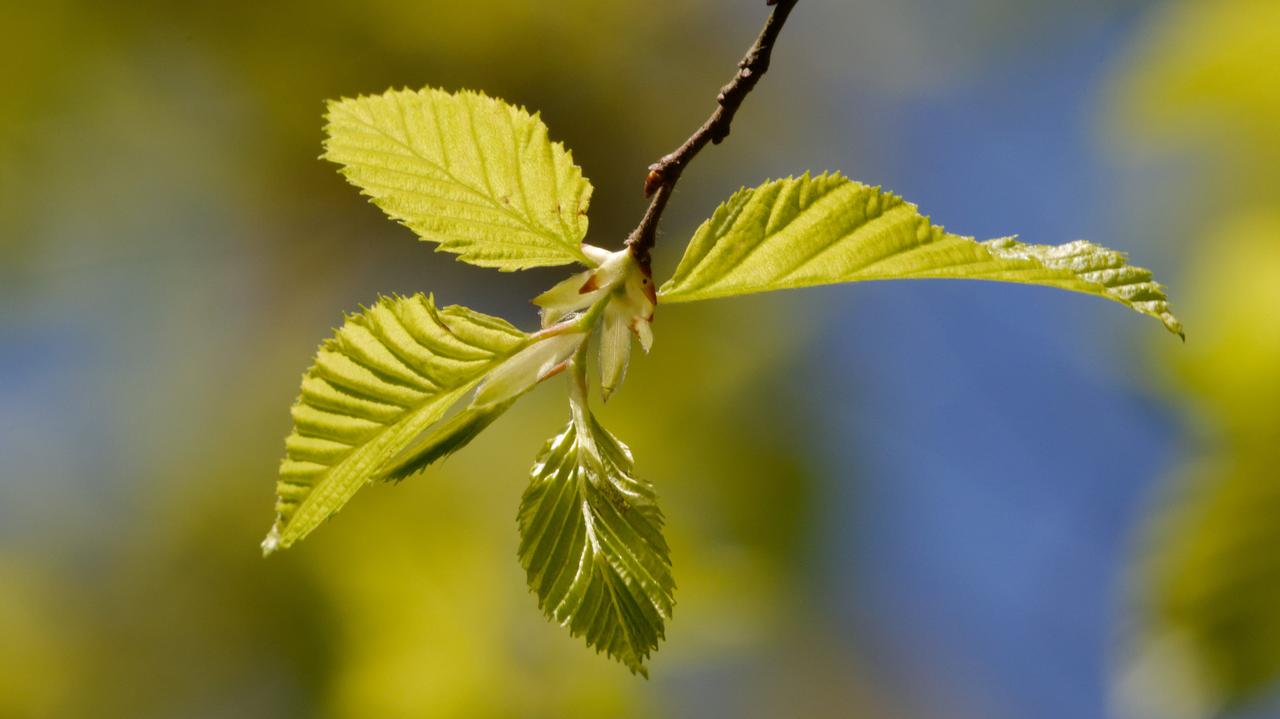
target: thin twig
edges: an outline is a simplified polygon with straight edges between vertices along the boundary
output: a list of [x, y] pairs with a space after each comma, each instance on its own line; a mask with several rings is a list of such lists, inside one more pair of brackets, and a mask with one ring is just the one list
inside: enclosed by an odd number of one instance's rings
[[773, 47], [785, 21], [798, 0], [767, 0], [767, 4], [775, 7], [759, 35], [738, 66], [738, 70], [730, 82], [722, 87], [717, 97], [717, 107], [708, 119], [677, 149], [650, 166], [644, 185], [645, 196], [652, 198], [644, 217], [626, 241], [626, 245], [643, 269], [648, 273], [650, 265], [650, 252], [656, 241], [657, 225], [678, 180], [686, 166], [708, 143], [718, 144], [729, 135], [732, 121], [737, 110], [768, 68]]

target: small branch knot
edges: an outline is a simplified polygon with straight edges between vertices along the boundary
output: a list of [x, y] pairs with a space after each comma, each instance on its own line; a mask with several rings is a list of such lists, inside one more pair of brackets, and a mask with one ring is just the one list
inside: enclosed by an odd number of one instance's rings
[[628, 237], [625, 243], [634, 258], [645, 268], [649, 268], [650, 250], [656, 242], [656, 231], [659, 219], [685, 166], [709, 143], [718, 145], [729, 135], [733, 118], [741, 104], [768, 68], [772, 49], [786, 19], [798, 0], [767, 0], [767, 5], [774, 8], [757, 39], [737, 65], [737, 71], [732, 80], [721, 88], [716, 97], [717, 107], [710, 117], [677, 149], [649, 166], [643, 185], [644, 195], [652, 201], [640, 223]]
[[652, 197], [654, 193], [663, 182], [662, 164], [658, 163], [654, 163], [649, 166], [647, 175], [644, 182], [643, 191], [646, 198]]

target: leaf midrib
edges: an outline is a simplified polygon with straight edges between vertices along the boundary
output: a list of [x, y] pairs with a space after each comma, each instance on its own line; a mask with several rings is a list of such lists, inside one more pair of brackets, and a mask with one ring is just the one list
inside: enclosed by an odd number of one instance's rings
[[[424, 156], [412, 146], [348, 110], [343, 116], [364, 128], [404, 149], [409, 155], [441, 172], [448, 180], [486, 202], [494, 209], [517, 220], [529, 231], [562, 246], [587, 266], [593, 266], [577, 246], [577, 240], [571, 243], [565, 242], [565, 238], [537, 225], [524, 213], [516, 211], [513, 206], [500, 204], [491, 196], [465, 182], [461, 181], [447, 168]], [[481, 166], [487, 176], [488, 171], [482, 156]], [[469, 124], [474, 136], [474, 123], [469, 120]], [[470, 119], [470, 109], [467, 115]]]

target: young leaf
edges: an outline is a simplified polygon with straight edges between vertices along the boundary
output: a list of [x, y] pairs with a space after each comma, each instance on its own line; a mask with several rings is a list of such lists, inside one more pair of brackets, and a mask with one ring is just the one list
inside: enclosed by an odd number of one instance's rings
[[430, 430], [376, 471], [378, 478], [398, 481], [461, 449], [507, 410], [521, 396], [542, 381], [567, 367], [568, 359], [586, 339], [584, 333], [567, 333], [543, 339], [517, 352], [487, 374], [480, 383], [469, 407]]
[[558, 373], [567, 367], [569, 359], [585, 341], [587, 336], [585, 332], [569, 332], [548, 337], [530, 345], [501, 365], [486, 377], [478, 388], [473, 403], [478, 406], [498, 404], [513, 400], [526, 392], [539, 382]]
[[1058, 246], [1022, 244], [1009, 237], [985, 242], [949, 233], [931, 223], [915, 206], [891, 194], [832, 173], [811, 177], [807, 174], [739, 191], [698, 229], [676, 271], [659, 292], [662, 302], [683, 302], [773, 290], [867, 280], [931, 278], [971, 279], [1043, 285], [1107, 298], [1160, 320], [1170, 331], [1182, 335], [1181, 325], [1170, 312], [1164, 291], [1147, 270], [1127, 265], [1124, 255], [1081, 240]]
[[599, 347], [599, 359], [602, 397], [606, 401], [624, 380], [630, 359], [631, 351], [632, 333], [628, 325], [629, 318], [625, 312], [614, 311], [612, 307], [606, 309], [601, 325]]
[[376, 471], [374, 477], [380, 479], [399, 481], [423, 470], [435, 462], [445, 458], [464, 447], [515, 403], [513, 398], [501, 403], [470, 406], [448, 419], [431, 428]]
[[324, 158], [343, 165], [342, 173], [387, 214], [444, 251], [458, 253], [462, 261], [506, 271], [579, 262], [591, 266], [595, 264], [580, 247], [588, 229], [586, 214], [592, 188], [563, 145], [549, 141], [547, 128], [536, 114], [475, 92], [448, 93], [430, 87], [419, 91], [395, 90], [379, 95], [329, 102]]
[[294, 427], [286, 442], [286, 451], [277, 485], [276, 521], [263, 545], [265, 553], [292, 545], [343, 506], [383, 466], [436, 421], [486, 374], [527, 344], [528, 336], [502, 320], [456, 306], [438, 309], [432, 297], [421, 295], [382, 298], [370, 308], [350, 317], [319, 349], [313, 366], [304, 375], [300, 396], [292, 410]]
[[540, 607], [550, 619], [568, 627], [571, 635], [584, 637], [588, 645], [621, 661], [633, 671], [648, 676], [643, 663], [664, 635], [664, 623], [671, 616], [674, 590], [668, 547], [661, 533], [663, 520], [651, 485], [634, 477], [631, 451], [603, 428], [585, 408], [567, 428], [543, 448], [532, 470], [532, 482], [523, 496], [518, 516], [521, 538], [519, 554], [531, 588], [537, 595]]

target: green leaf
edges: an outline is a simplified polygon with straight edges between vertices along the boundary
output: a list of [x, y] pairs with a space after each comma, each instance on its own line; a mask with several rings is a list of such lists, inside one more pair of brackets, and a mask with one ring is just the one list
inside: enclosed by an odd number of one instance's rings
[[418, 91], [394, 90], [378, 95], [329, 102], [324, 158], [343, 165], [342, 173], [389, 216], [468, 263], [507, 271], [577, 262], [594, 265], [580, 247], [588, 228], [586, 213], [592, 188], [563, 145], [549, 141], [547, 128], [535, 113], [468, 90], [453, 94], [430, 88]]
[[375, 478], [400, 481], [425, 469], [432, 464], [447, 457], [468, 444], [507, 410], [515, 402], [514, 398], [501, 403], [471, 406], [430, 429], [375, 472]]
[[320, 346], [313, 366], [304, 375], [300, 397], [292, 408], [294, 427], [287, 441], [277, 486], [277, 518], [263, 546], [265, 553], [292, 545], [337, 511], [371, 478], [478, 383], [484, 375], [528, 344], [528, 336], [504, 321], [455, 305], [438, 310], [433, 298], [419, 294], [409, 297], [380, 298], [372, 307], [348, 317], [340, 329]]
[[562, 433], [545, 445], [532, 469], [532, 482], [523, 496], [518, 516], [521, 538], [519, 553], [529, 583], [547, 617], [567, 627], [572, 635], [584, 637], [588, 645], [615, 658], [635, 672], [648, 676], [643, 663], [664, 635], [665, 621], [671, 617], [674, 589], [668, 547], [661, 533], [663, 521], [651, 484], [633, 477], [633, 460], [629, 449], [597, 423], [584, 408]]
[[623, 383], [629, 364], [631, 352], [632, 332], [627, 322], [631, 319], [626, 312], [615, 310], [612, 304], [606, 309], [600, 326], [599, 354], [600, 376], [602, 398], [607, 401], [612, 394]]
[[1170, 331], [1182, 335], [1181, 325], [1170, 312], [1164, 291], [1147, 270], [1127, 265], [1125, 255], [1082, 240], [1059, 246], [1021, 244], [1010, 237], [983, 242], [948, 233], [933, 224], [915, 206], [891, 194], [832, 173], [811, 177], [807, 174], [739, 191], [698, 229], [674, 275], [660, 290], [661, 302], [684, 302], [773, 290], [868, 280], [934, 278], [975, 279], [1049, 286], [1106, 298], [1160, 320]]
[[473, 402], [477, 405], [487, 405], [504, 403], [520, 396], [545, 379], [558, 373], [568, 366], [569, 358], [577, 351], [587, 338], [586, 332], [575, 331], [544, 337], [527, 347], [489, 374], [478, 388]]

